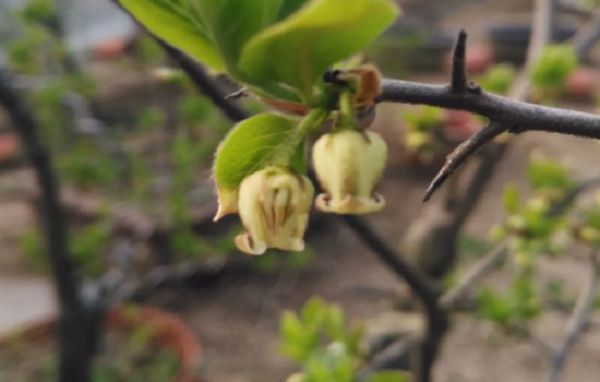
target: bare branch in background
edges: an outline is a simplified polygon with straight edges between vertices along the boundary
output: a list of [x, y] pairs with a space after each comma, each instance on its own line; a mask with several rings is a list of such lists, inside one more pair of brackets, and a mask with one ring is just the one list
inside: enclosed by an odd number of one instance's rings
[[590, 274], [589, 279], [585, 286], [583, 287], [572, 315], [567, 324], [566, 331], [564, 338], [553, 357], [550, 374], [548, 378], [548, 382], [559, 382], [561, 373], [563, 369], [569, 354], [588, 325], [589, 320], [597, 297], [600, 277], [600, 260], [597, 253], [594, 252], [590, 254]]
[[368, 224], [363, 220], [354, 216], [349, 215], [342, 218], [346, 223], [365, 244], [374, 252], [402, 279], [408, 284], [412, 292], [417, 296], [424, 306], [427, 319], [427, 325], [426, 332], [420, 343], [421, 351], [417, 361], [416, 374], [416, 380], [420, 382], [428, 382], [432, 380], [432, 370], [440, 350], [443, 339], [449, 326], [447, 310], [442, 309], [438, 301], [439, 294], [435, 283], [428, 279], [394, 250], [390, 248]]
[[493, 249], [476, 263], [464, 276], [462, 276], [458, 284], [448, 291], [441, 297], [440, 302], [443, 307], [447, 309], [451, 309], [465, 297], [472, 289], [475, 286], [491, 273], [501, 264], [508, 254], [508, 252], [505, 243], [501, 243]]
[[585, 60], [586, 57], [591, 49], [593, 49], [600, 39], [600, 11], [598, 11], [585, 27], [584, 27], [573, 37], [572, 42], [575, 49], [577, 55], [581, 60]]
[[0, 105], [5, 108], [12, 121], [13, 127], [20, 137], [26, 155], [34, 170], [38, 186], [42, 192], [42, 211], [43, 227], [48, 248], [48, 258], [51, 268], [61, 314], [58, 331], [60, 339], [60, 382], [77, 381], [86, 382], [91, 374], [91, 356], [95, 350], [96, 333], [93, 326], [96, 322], [95, 307], [85, 305], [79, 292], [82, 285], [77, 268], [70, 257], [68, 235], [68, 222], [60, 200], [60, 186], [54, 171], [52, 159], [40, 136], [40, 128], [32, 113], [12, 86], [11, 79], [8, 74], [0, 71]]
[[557, 0], [557, 6], [560, 11], [577, 16], [583, 18], [590, 18], [597, 12], [595, 12], [575, 1], [569, 0]]

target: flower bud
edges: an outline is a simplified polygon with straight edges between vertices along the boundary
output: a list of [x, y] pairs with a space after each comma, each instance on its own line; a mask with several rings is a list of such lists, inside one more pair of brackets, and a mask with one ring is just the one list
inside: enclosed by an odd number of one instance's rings
[[304, 244], [303, 237], [307, 226], [310, 208], [314, 195], [314, 189], [309, 179], [304, 176], [295, 175], [287, 170], [272, 166], [256, 172], [244, 179], [239, 190], [238, 210], [243, 225], [247, 232], [237, 236], [235, 241], [237, 248], [248, 254], [261, 255], [270, 247], [291, 251], [304, 251]]
[[340, 214], [362, 214], [380, 211], [385, 205], [384, 198], [380, 195], [372, 192], [375, 186], [382, 176], [387, 156], [387, 147], [380, 135], [369, 131], [344, 130], [323, 135], [315, 144], [313, 148], [313, 159], [315, 170], [321, 185], [325, 192], [317, 197], [316, 203], [317, 208], [322, 211]]

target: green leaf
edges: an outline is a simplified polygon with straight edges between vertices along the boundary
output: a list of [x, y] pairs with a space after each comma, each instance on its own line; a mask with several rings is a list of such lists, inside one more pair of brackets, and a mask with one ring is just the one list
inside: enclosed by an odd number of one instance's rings
[[545, 47], [538, 61], [531, 70], [531, 76], [532, 82], [536, 87], [545, 88], [559, 88], [563, 86], [570, 73], [575, 70], [578, 64], [578, 59], [575, 51], [573, 47], [567, 44], [561, 44], [557, 45], [552, 45]]
[[505, 210], [509, 213], [514, 214], [519, 211], [520, 203], [520, 196], [518, 188], [514, 184], [510, 184], [505, 187], [503, 194], [503, 203]]
[[194, 19], [183, 7], [180, 3], [169, 0], [119, 0], [120, 4], [128, 11], [145, 27], [151, 32], [166, 42], [190, 55], [215, 71], [224, 72], [225, 66], [218, 50], [207, 37], [202, 23]]
[[262, 114], [240, 122], [227, 136], [217, 151], [214, 168], [214, 176], [219, 190], [232, 191], [237, 189], [245, 177], [269, 164], [276, 164], [288, 161], [291, 156], [296, 145], [296, 129], [297, 121], [277, 114]]
[[250, 39], [242, 52], [239, 69], [250, 78], [265, 84], [272, 82], [284, 84], [300, 90], [308, 100], [312, 97], [313, 86], [326, 69], [338, 61], [348, 57], [362, 49], [387, 28], [395, 19], [398, 13], [396, 5], [391, 0], [312, 0], [285, 20], [267, 29]]
[[551, 160], [534, 156], [529, 163], [527, 171], [528, 180], [531, 186], [535, 190], [547, 189], [562, 190], [567, 190], [573, 186], [573, 182], [570, 177], [567, 168], [559, 163]]
[[254, 35], [276, 22], [284, 0], [192, 0], [192, 4], [207, 30], [208, 34], [219, 50], [230, 71], [235, 69], [240, 53], [245, 43]]
[[479, 82], [483, 89], [490, 92], [501, 94], [506, 94], [509, 90], [512, 83], [516, 75], [514, 67], [510, 64], [502, 63], [494, 66], [487, 71], [482, 77]]
[[278, 19], [280, 20], [284, 19], [295, 12], [302, 6], [307, 3], [308, 0], [284, 0], [281, 9], [279, 13]]

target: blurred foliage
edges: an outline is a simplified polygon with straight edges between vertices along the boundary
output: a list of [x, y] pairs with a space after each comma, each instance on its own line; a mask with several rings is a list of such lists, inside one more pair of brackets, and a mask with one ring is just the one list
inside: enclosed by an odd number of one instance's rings
[[[330, 305], [319, 298], [313, 298], [306, 303], [299, 314], [291, 312], [285, 312], [282, 317], [281, 324], [282, 352], [288, 357], [302, 365], [302, 372], [290, 377], [289, 382], [354, 382], [362, 362], [362, 354], [359, 346], [362, 335], [362, 329], [348, 324], [341, 309], [334, 305]], [[375, 375], [367, 379], [368, 382], [398, 382], [407, 381], [406, 376], [401, 373], [393, 372], [384, 372]]]
[[600, 193], [595, 203], [583, 206], [575, 204], [574, 192], [579, 186], [565, 166], [538, 155], [533, 155], [527, 169], [527, 178], [531, 192], [524, 202], [518, 189], [513, 185], [506, 185], [503, 196], [503, 203], [507, 216], [504, 223], [494, 228], [492, 235], [494, 240], [505, 240], [512, 259], [510, 263], [513, 276], [512, 283], [506, 291], [499, 292], [487, 287], [480, 290], [478, 294], [478, 315], [509, 329], [525, 325], [540, 314], [542, 306], [546, 305], [571, 309], [574, 300], [565, 294], [562, 279], [553, 279], [540, 286], [540, 279], [536, 276], [538, 268], [538, 259], [540, 255], [553, 256], [562, 255], [575, 240], [595, 250], [600, 247]]
[[508, 289], [505, 293], [499, 293], [490, 288], [481, 288], [478, 293], [478, 314], [483, 318], [490, 320], [507, 329], [514, 325], [526, 324], [529, 320], [537, 317], [541, 312], [541, 305], [535, 289], [533, 273], [528, 271], [521, 271], [513, 280]]
[[425, 163], [432, 163], [440, 154], [444, 152], [445, 146], [441, 138], [444, 122], [442, 109], [428, 106], [422, 106], [411, 109], [403, 114], [406, 128], [405, 129], [404, 143], [408, 151], [416, 155], [421, 162]]
[[[82, 191], [101, 195], [105, 200], [131, 203], [160, 224], [165, 221], [172, 225], [172, 245], [178, 257], [186, 259], [228, 254], [233, 248], [219, 239], [209, 242], [198, 237], [191, 229], [195, 208], [213, 197], [204, 174], [212, 161], [212, 154], [230, 126], [209, 100], [196, 94], [196, 88], [186, 76], [178, 76], [175, 82], [164, 83], [155, 73], [163, 69], [178, 74], [177, 70], [165, 69], [168, 62], [163, 51], [153, 39], [146, 37], [136, 40], [125, 56], [119, 57], [112, 64], [115, 71], [137, 71], [152, 79], [153, 84], [147, 86], [147, 91], [160, 93], [167, 84], [170, 100], [157, 106], [150, 105], [134, 111], [133, 116], [111, 112], [108, 116], [97, 112], [105, 107], [96, 105], [101, 90], [86, 66], [79, 66], [64, 46], [61, 28], [51, 0], [29, 0], [27, 4], [14, 15], [19, 25], [19, 36], [7, 44], [8, 65], [24, 82], [29, 91], [31, 102], [43, 128], [42, 135], [54, 154], [61, 179], [68, 185]], [[99, 274], [100, 266], [93, 259], [94, 255], [100, 259], [111, 240], [110, 233], [102, 230], [107, 224], [101, 221], [85, 228], [72, 227], [74, 256], [82, 263], [88, 274]], [[41, 257], [41, 246], [34, 231], [25, 234], [22, 239], [22, 248], [29, 258]], [[121, 106], [135, 105], [135, 100], [123, 99]]]
[[576, 68], [578, 64], [578, 59], [575, 50], [571, 45], [565, 44], [547, 46], [543, 51], [538, 61], [533, 67], [531, 71], [531, 80], [538, 98], [540, 98], [544, 101], [552, 101], [561, 94], [565, 86], [566, 81], [568, 77]]
[[298, 252], [285, 252], [273, 249], [269, 250], [263, 255], [256, 258], [253, 264], [259, 271], [266, 273], [277, 272], [283, 269], [301, 269], [307, 266], [311, 262], [314, 257], [314, 253], [310, 248], [306, 248], [304, 251]]
[[[102, 220], [93, 224], [74, 228], [71, 233], [70, 251], [73, 258], [78, 264], [88, 277], [98, 277], [104, 273], [112, 241], [112, 228], [110, 224], [107, 220]], [[45, 244], [38, 230], [34, 229], [29, 229], [22, 234], [19, 240], [19, 246], [26, 259], [36, 268], [42, 270], [46, 270], [48, 266], [47, 259], [45, 252]]]
[[[169, 348], [158, 346], [155, 340], [158, 327], [150, 325], [138, 325], [128, 329], [111, 329], [108, 333], [105, 347], [96, 360], [91, 382], [163, 382], [172, 380], [177, 376], [180, 366], [179, 358], [176, 352]], [[0, 381], [33, 381], [58, 382], [58, 369], [57, 354], [49, 342], [39, 341], [32, 343], [16, 335], [0, 349]], [[33, 346], [42, 350], [34, 364], [30, 360]], [[135, 307], [126, 307], [130, 309], [135, 313]]]
[[598, 193], [594, 204], [582, 212], [581, 218], [576, 222], [575, 222], [573, 227], [575, 236], [579, 241], [591, 247], [595, 250], [600, 249], [600, 193]]
[[515, 68], [509, 64], [497, 64], [488, 69], [479, 79], [479, 83], [484, 90], [490, 92], [502, 95], [507, 94], [516, 76]]
[[[531, 267], [537, 254], [549, 254], [554, 255], [562, 253], [568, 244], [568, 223], [566, 215], [571, 206], [567, 197], [576, 184], [569, 175], [568, 169], [551, 160], [533, 156], [527, 169], [528, 181], [533, 193], [526, 202], [522, 202], [520, 194], [517, 188], [511, 185], [506, 186], [503, 195], [503, 204], [508, 215], [504, 223], [494, 228], [493, 235], [496, 240], [503, 239], [508, 239], [509, 247], [517, 264], [522, 267], [527, 268]], [[568, 203], [557, 210], [556, 206], [566, 202]]]

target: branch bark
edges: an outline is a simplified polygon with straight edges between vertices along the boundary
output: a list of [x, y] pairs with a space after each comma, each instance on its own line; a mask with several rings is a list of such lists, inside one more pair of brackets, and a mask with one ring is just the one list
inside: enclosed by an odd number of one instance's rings
[[42, 191], [42, 210], [43, 226], [48, 249], [48, 258], [51, 268], [60, 310], [59, 324], [60, 370], [60, 381], [65, 382], [82, 381], [90, 381], [92, 356], [95, 350], [95, 334], [88, 324], [93, 315], [82, 299], [80, 293], [81, 284], [78, 271], [69, 255], [68, 234], [68, 223], [59, 198], [59, 182], [55, 175], [50, 154], [43, 144], [38, 123], [12, 86], [8, 73], [0, 72], [0, 105], [5, 108], [11, 118], [13, 126], [21, 138], [26, 155], [34, 169], [37, 183]]
[[540, 131], [591, 138], [600, 139], [600, 115], [532, 104], [519, 101], [484, 92], [470, 92], [459, 94], [452, 92], [450, 86], [440, 85], [433, 85], [397, 80], [384, 80], [384, 89], [379, 102], [399, 102], [411, 104], [424, 104], [432, 106], [469, 111], [487, 117], [495, 124], [493, 128], [483, 129], [472, 136], [465, 145], [460, 146], [449, 158], [454, 164], [447, 164], [437, 176], [426, 196], [426, 201], [440, 187], [445, 179], [481, 147], [504, 132], [519, 133], [530, 131]]

